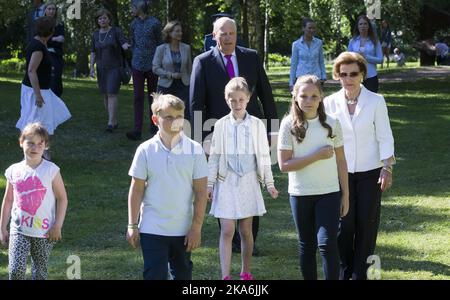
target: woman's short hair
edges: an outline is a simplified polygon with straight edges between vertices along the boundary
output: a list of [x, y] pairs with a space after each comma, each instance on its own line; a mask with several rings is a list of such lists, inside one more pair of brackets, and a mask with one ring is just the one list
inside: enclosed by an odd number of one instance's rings
[[305, 28], [306, 27], [308, 23], [314, 23], [314, 20], [308, 17], [304, 17], [302, 20], [302, 28]]
[[40, 37], [47, 37], [51, 36], [54, 32], [54, 30], [56, 23], [55, 18], [51, 17], [44, 16], [37, 19], [35, 23], [36, 34]]
[[356, 63], [358, 66], [361, 73], [363, 73], [363, 78], [365, 79], [367, 75], [367, 62], [362, 55], [359, 54], [355, 52], [342, 52], [336, 59], [333, 66], [333, 79], [337, 80], [341, 77], [339, 77], [340, 70], [340, 66], [344, 64], [345, 65]]
[[152, 93], [153, 101], [151, 108], [153, 115], [157, 115], [161, 112], [159, 111], [166, 109], [170, 107], [177, 111], [184, 111], [185, 109], [185, 105], [183, 101], [174, 95], [168, 94]]
[[166, 24], [162, 31], [162, 39], [165, 43], [169, 43], [171, 40], [170, 34], [174, 29], [176, 26], [180, 26], [182, 27], [181, 23], [182, 22], [174, 20], [176, 21], [171, 21]]
[[149, 11], [149, 5], [148, 0], [133, 0], [132, 3], [132, 7], [133, 5], [136, 9], [136, 10], [141, 12], [145, 14], [146, 15], [148, 15]]
[[98, 10], [95, 16], [95, 21], [97, 25], [97, 27], [99, 27], [98, 23], [98, 19], [105, 14], [110, 21], [110, 25], [112, 25], [113, 19], [112, 15], [110, 11], [104, 8], [102, 8]]
[[243, 92], [249, 97], [251, 97], [251, 93], [247, 82], [244, 77], [234, 77], [229, 81], [225, 87], [225, 91], [224, 92], [225, 99], [228, 99], [230, 94], [234, 92], [239, 91]]

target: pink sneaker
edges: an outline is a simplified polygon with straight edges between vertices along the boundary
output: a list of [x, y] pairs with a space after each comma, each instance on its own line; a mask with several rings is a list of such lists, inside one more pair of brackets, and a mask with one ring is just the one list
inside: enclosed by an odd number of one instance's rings
[[250, 274], [252, 273], [243, 272], [245, 273], [241, 273], [240, 275], [240, 279], [243, 280], [254, 280], [254, 277]]
[[229, 275], [225, 276], [221, 279], [224, 280], [232, 280], [231, 276]]

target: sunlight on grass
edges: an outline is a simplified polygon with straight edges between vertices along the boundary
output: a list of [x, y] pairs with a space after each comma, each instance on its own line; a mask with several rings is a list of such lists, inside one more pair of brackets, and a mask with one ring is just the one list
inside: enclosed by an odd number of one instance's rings
[[[67, 78], [63, 98], [72, 112], [73, 118], [58, 128], [51, 146], [55, 163], [60, 166], [69, 197], [69, 207], [63, 231], [63, 240], [56, 245], [49, 263], [50, 279], [66, 279], [67, 259], [70, 255], [78, 255], [81, 260], [82, 279], [141, 279], [143, 264], [141, 251], [130, 248], [124, 238], [127, 221], [127, 196], [130, 180], [127, 172], [139, 142], [126, 141], [125, 134], [133, 125], [133, 93], [130, 85], [121, 89], [119, 104], [119, 130], [111, 135], [105, 135], [106, 116], [95, 80]], [[394, 187], [383, 196], [380, 228], [375, 254], [380, 255], [383, 279], [450, 279], [450, 176], [448, 172], [450, 161], [448, 138], [450, 127], [450, 76], [428, 79], [421, 79], [413, 83], [404, 82], [384, 83], [379, 88], [386, 99], [395, 139], [397, 163], [394, 169]], [[275, 164], [273, 171], [280, 197], [276, 200], [269, 199], [264, 191], [267, 214], [261, 218], [257, 245], [261, 255], [252, 259], [252, 271], [257, 279], [301, 279], [298, 254], [298, 242], [287, 194], [287, 174], [281, 174]], [[0, 94], [2, 101], [0, 116], [2, 155], [0, 170], [2, 174], [9, 165], [22, 159], [22, 154], [17, 142], [18, 132], [15, 126], [20, 110], [20, 84], [23, 74], [0, 74]], [[193, 252], [194, 279], [213, 280], [220, 278], [219, 246], [219, 231], [216, 219], [208, 215], [204, 222], [201, 248]], [[280, 118], [288, 111], [291, 96], [288, 90], [289, 67], [270, 69], [269, 74]], [[8, 250], [2, 248], [0, 252], [0, 279], [7, 279]], [[240, 255], [233, 254], [232, 274], [236, 277], [240, 270]], [[379, 70], [381, 75], [417, 67], [417, 63], [407, 63], [407, 69], [392, 68]], [[324, 94], [330, 94], [338, 89], [338, 85], [326, 85]], [[0, 191], [3, 195], [6, 183], [5, 177], [0, 176]], [[323, 278], [320, 258], [317, 253], [319, 278]], [[148, 126], [144, 126], [144, 137], [148, 138]], [[327, 65], [327, 72], [331, 71], [331, 65]]]

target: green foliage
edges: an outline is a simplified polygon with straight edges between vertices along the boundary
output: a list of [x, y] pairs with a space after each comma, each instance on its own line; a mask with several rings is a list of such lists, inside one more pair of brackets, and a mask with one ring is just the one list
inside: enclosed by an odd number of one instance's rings
[[288, 56], [284, 56], [280, 54], [276, 53], [271, 53], [268, 55], [269, 61], [269, 67], [275, 67], [286, 66], [290, 66], [290, 57]]
[[26, 67], [26, 61], [23, 59], [15, 58], [12, 58], [8, 59], [4, 59], [0, 61], [0, 72], [3, 73], [23, 73]]

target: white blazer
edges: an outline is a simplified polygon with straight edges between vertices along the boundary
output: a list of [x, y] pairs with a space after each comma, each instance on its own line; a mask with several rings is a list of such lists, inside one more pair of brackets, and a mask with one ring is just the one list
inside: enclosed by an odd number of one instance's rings
[[383, 166], [382, 160], [387, 159], [394, 155], [394, 140], [391, 128], [386, 104], [383, 96], [372, 92], [361, 85], [361, 92], [355, 110], [353, 118], [351, 120], [343, 89], [323, 99], [326, 112], [339, 120], [342, 128], [344, 141], [344, 150], [348, 168], [348, 172], [352, 173], [369, 171]]
[[[167, 88], [171, 86], [173, 79], [169, 76], [175, 72], [169, 43], [160, 44], [156, 49], [152, 64], [153, 64], [152, 70], [154, 74], [159, 75], [158, 85]], [[191, 49], [189, 45], [181, 42], [180, 45], [181, 63], [181, 67], [180, 71], [181, 75], [181, 79], [184, 85], [188, 86], [190, 82], [190, 77], [192, 69]]]

